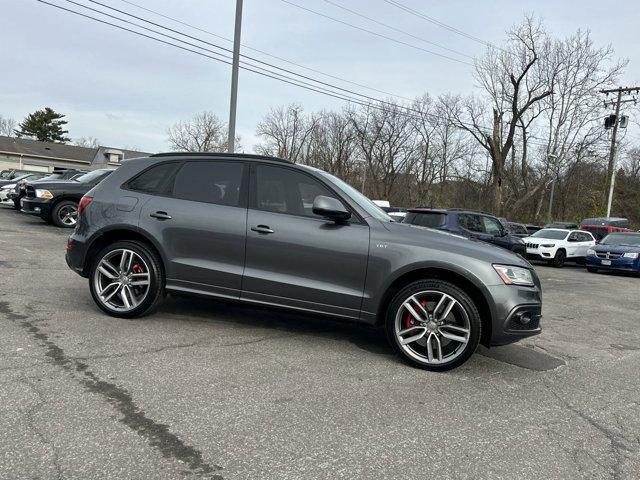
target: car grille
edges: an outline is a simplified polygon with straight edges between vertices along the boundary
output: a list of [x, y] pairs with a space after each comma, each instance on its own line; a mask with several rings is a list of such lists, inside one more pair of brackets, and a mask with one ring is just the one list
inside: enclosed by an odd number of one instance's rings
[[597, 252], [596, 254], [598, 258], [609, 259], [617, 259], [619, 258], [623, 255], [619, 253], [607, 252]]
[[537, 249], [539, 245], [540, 244], [534, 243], [526, 243], [526, 247], [528, 248]]
[[29, 198], [35, 198], [35, 188], [32, 186], [27, 186], [26, 189], [26, 197]]

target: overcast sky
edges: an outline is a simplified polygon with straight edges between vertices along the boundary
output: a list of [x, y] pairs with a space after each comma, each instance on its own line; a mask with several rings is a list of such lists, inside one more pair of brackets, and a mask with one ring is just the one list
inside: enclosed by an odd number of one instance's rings
[[[97, 137], [102, 144], [118, 147], [135, 147], [148, 151], [167, 151], [166, 128], [203, 110], [210, 110], [226, 121], [228, 117], [230, 66], [67, 13], [33, 0], [2, 0], [0, 19], [0, 115], [20, 120], [29, 112], [47, 106], [68, 115], [70, 137]], [[475, 89], [470, 66], [368, 34], [289, 5], [281, 0], [245, 0], [241, 43], [303, 65], [403, 97], [413, 97], [426, 92], [435, 95], [447, 92], [470, 93]], [[618, 56], [631, 60], [622, 84], [640, 83], [640, 48], [638, 32], [640, 2], [604, 2], [600, 0], [521, 0], [399, 0], [400, 2], [471, 35], [498, 44], [504, 40], [504, 31], [530, 12], [542, 17], [548, 30], [560, 37], [581, 28], [591, 30], [596, 45], [612, 44]], [[342, 101], [241, 70], [239, 86], [238, 131], [245, 149], [250, 150], [255, 141], [255, 126], [270, 108], [294, 102], [303, 105], [307, 111], [342, 108]], [[481, 44], [409, 14], [381, 0], [331, 0], [360, 13], [472, 57], [483, 52]], [[230, 39], [233, 35], [235, 0], [131, 0], [135, 3]], [[290, 0], [308, 8], [416, 46], [468, 61], [468, 59], [367, 21], [321, 0]], [[229, 48], [230, 43], [157, 17], [121, 0], [99, 0], [105, 3]], [[96, 15], [64, 0], [46, 0], [64, 7]], [[243, 53], [290, 68], [295, 68], [246, 49]], [[340, 84], [376, 96], [382, 95], [345, 84]], [[99, 8], [87, 0], [73, 0]], [[314, 73], [303, 73], [335, 82]]]

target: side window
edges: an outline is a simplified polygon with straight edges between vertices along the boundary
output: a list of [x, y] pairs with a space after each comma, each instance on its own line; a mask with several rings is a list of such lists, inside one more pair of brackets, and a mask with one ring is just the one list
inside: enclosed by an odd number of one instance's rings
[[130, 180], [127, 185], [129, 189], [143, 193], [163, 195], [170, 194], [174, 175], [180, 164], [175, 162], [167, 162], [155, 166], [147, 170]]
[[573, 242], [580, 241], [580, 234], [577, 232], [572, 232], [569, 236], [567, 240]]
[[484, 226], [484, 230], [487, 234], [497, 236], [501, 234], [503, 229], [499, 221], [493, 218], [484, 216], [482, 218]]
[[256, 192], [255, 205], [257, 209], [272, 212], [313, 217], [318, 217], [312, 213], [313, 202], [318, 195], [335, 196], [319, 182], [308, 175], [290, 169], [267, 165], [256, 165]]
[[230, 206], [240, 206], [240, 194], [244, 164], [239, 162], [192, 161], [185, 163], [176, 175], [173, 188], [173, 196], [181, 199]]
[[484, 233], [484, 226], [480, 216], [471, 214], [459, 214], [459, 220], [460, 226], [467, 230], [478, 233]]

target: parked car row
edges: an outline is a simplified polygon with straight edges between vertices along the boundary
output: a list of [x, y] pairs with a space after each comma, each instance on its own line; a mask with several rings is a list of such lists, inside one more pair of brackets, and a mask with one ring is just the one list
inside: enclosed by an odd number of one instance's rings
[[77, 216], [80, 200], [87, 192], [110, 174], [114, 170], [108, 169], [99, 169], [88, 172], [74, 169], [60, 169], [52, 173], [30, 172], [21, 172], [21, 175], [14, 176], [10, 179], [0, 180], [0, 203], [11, 204], [16, 209], [26, 214], [37, 215], [47, 222], [62, 228], [74, 228], [77, 221]]

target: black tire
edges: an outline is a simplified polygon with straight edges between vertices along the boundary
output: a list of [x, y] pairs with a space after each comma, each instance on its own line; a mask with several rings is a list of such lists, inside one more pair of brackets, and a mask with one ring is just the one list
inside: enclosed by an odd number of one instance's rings
[[[78, 202], [71, 200], [63, 200], [55, 205], [51, 213], [51, 221], [57, 226], [61, 228], [74, 228], [77, 220], [77, 214]], [[73, 211], [75, 209], [75, 215], [76, 220], [72, 223], [65, 221], [68, 217], [67, 212]]]
[[[388, 340], [394, 349], [404, 361], [415, 367], [431, 371], [446, 371], [458, 367], [467, 361], [476, 350], [481, 336], [481, 318], [477, 307], [471, 297], [458, 287], [450, 282], [436, 279], [426, 279], [412, 282], [397, 293], [392, 299], [386, 312], [385, 325]], [[441, 292], [455, 299], [464, 310], [469, 322], [469, 340], [457, 357], [446, 363], [432, 364], [418, 360], [407, 353], [400, 344], [396, 331], [396, 317], [403, 304], [410, 296], [425, 291]]]
[[560, 268], [564, 266], [566, 259], [566, 252], [562, 249], [558, 249], [554, 257], [550, 262], [550, 263], [553, 267]]
[[587, 267], [587, 271], [591, 273], [597, 273], [598, 271], [599, 270], [595, 267]]
[[[125, 241], [118, 241], [102, 249], [92, 260], [89, 278], [89, 284], [92, 297], [99, 308], [109, 315], [121, 318], [135, 318], [150, 314], [162, 303], [165, 297], [165, 279], [161, 261], [158, 255], [144, 243], [131, 240]], [[110, 308], [101, 301], [96, 290], [94, 279], [98, 265], [103, 258], [111, 252], [120, 249], [126, 249], [132, 251], [141, 257], [149, 268], [149, 291], [144, 299], [141, 303], [131, 310], [124, 312]]]
[[14, 200], [13, 203], [13, 208], [18, 211], [22, 210], [21, 209], [20, 200]]

